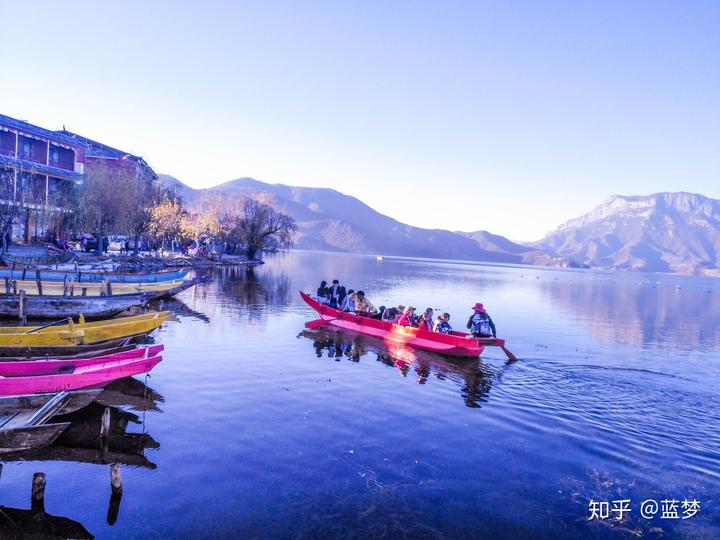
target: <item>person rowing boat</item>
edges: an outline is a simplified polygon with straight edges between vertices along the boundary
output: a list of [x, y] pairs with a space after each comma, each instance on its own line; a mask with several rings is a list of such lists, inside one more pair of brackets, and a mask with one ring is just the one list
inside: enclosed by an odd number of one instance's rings
[[482, 303], [477, 302], [473, 307], [474, 313], [469, 318], [466, 325], [473, 337], [481, 338], [496, 337], [496, 328], [493, 321], [487, 313]]

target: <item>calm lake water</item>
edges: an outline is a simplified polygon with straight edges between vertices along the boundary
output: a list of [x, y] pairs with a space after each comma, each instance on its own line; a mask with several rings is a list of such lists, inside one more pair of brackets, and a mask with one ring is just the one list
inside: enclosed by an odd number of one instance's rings
[[[490, 265], [299, 252], [267, 257], [267, 264], [249, 273], [242, 269], [218, 269], [212, 282], [184, 293], [168, 305], [177, 315], [152, 337], [165, 345], [164, 358], [148, 379], [117, 385], [103, 395], [103, 404], [113, 406], [112, 458], [123, 462], [124, 491], [116, 518], [108, 515], [110, 496], [109, 465], [94, 464], [102, 405], [72, 415], [72, 431], [40, 454], [4, 462], [0, 484], [1, 508], [29, 508], [33, 472], [47, 473], [46, 512], [77, 521], [98, 538], [615, 538], [720, 538], [720, 280]], [[482, 300], [519, 362], [508, 364], [501, 350], [489, 349], [480, 360], [454, 360], [406, 349], [389, 351], [381, 341], [329, 331], [304, 330], [315, 314], [300, 300], [297, 290], [316, 290], [320, 279], [335, 279], [365, 292], [375, 305], [400, 303], [450, 312], [456, 328], [462, 328], [474, 303]], [[611, 501], [629, 499], [631, 512], [622, 520], [590, 520], [589, 501]], [[646, 500], [678, 499], [678, 519], [642, 518], [639, 505]], [[701, 506], [694, 518], [682, 519], [681, 502], [696, 499]]]

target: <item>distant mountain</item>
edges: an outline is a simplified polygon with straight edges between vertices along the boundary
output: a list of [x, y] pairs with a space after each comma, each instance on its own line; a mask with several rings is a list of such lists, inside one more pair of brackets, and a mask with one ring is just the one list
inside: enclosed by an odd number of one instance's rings
[[590, 212], [576, 219], [570, 220], [531, 246], [553, 252], [591, 266], [600, 268], [707, 275], [720, 275], [720, 201], [687, 192], [671, 193], [664, 192], [645, 196], [626, 196], [614, 195]]
[[203, 193], [216, 193], [228, 196], [262, 196], [271, 200], [273, 205], [292, 216], [297, 221], [298, 231], [295, 247], [304, 249], [451, 259], [567, 266], [573, 264], [566, 258], [560, 257], [539, 248], [519, 245], [503, 237], [480, 231], [473, 233], [460, 233], [437, 229], [425, 229], [411, 226], [379, 213], [356, 198], [341, 193], [333, 189], [296, 187], [279, 184], [268, 184], [249, 178], [242, 178], [201, 190], [192, 189], [171, 176], [159, 175], [165, 184], [174, 188], [184, 200], [191, 203]]

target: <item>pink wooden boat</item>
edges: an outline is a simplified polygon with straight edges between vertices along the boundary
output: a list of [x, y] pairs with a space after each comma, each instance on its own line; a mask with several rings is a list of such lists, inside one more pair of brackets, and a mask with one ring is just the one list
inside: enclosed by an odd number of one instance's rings
[[[152, 357], [145, 357], [125, 358], [106, 360], [95, 364], [76, 367], [71, 373], [40, 374], [32, 376], [0, 376], [0, 396], [19, 395], [25, 395], [48, 392], [57, 392], [87, 388], [100, 388], [111, 381], [150, 371], [163, 358], [157, 355]], [[48, 361], [34, 361], [31, 363], [42, 363]], [[0, 368], [4, 367], [5, 363]]]
[[24, 377], [46, 375], [71, 374], [82, 368], [86, 368], [113, 361], [147, 358], [155, 357], [164, 349], [164, 345], [154, 345], [149, 347], [139, 348], [122, 352], [82, 359], [55, 359], [51, 358], [38, 360], [0, 362], [0, 377]]
[[341, 311], [320, 303], [309, 295], [301, 291], [300, 294], [303, 300], [319, 314], [321, 319], [305, 324], [310, 328], [316, 328], [324, 324], [380, 338], [390, 345], [404, 345], [448, 356], [465, 357], [478, 357], [486, 346], [499, 346], [512, 361], [516, 359], [505, 347], [505, 340], [493, 338], [475, 338], [465, 333], [457, 332], [450, 334], [444, 334], [398, 325], [388, 321], [379, 320]]

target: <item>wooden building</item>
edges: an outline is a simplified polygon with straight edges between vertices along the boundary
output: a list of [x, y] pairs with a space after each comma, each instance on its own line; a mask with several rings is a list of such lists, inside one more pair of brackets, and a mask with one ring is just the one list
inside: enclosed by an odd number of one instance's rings
[[13, 218], [12, 235], [14, 241], [27, 243], [45, 241], [59, 234], [63, 214], [70, 211], [67, 207], [68, 199], [74, 183], [81, 182], [84, 171], [86, 146], [69, 136], [0, 114], [0, 204], [6, 209], [2, 214], [4, 219]]

